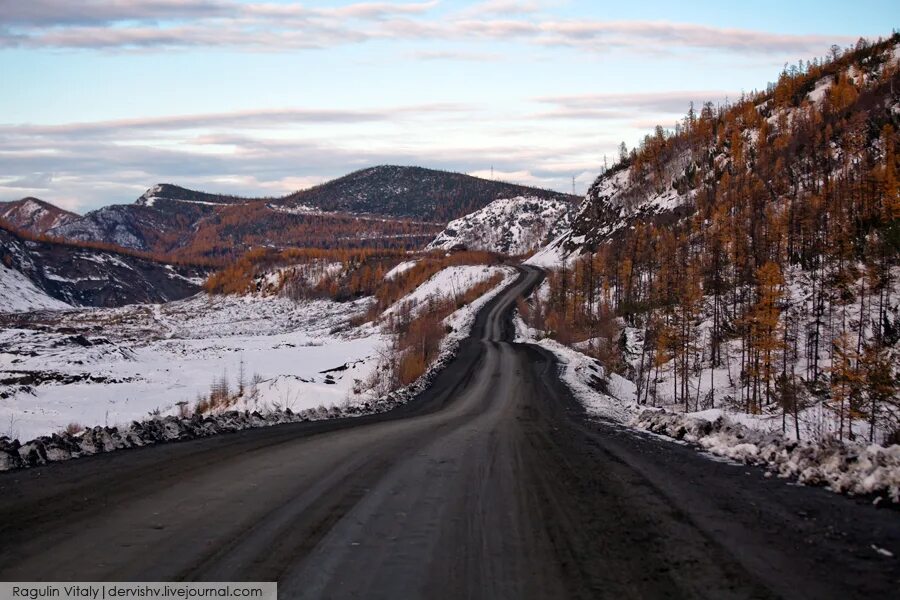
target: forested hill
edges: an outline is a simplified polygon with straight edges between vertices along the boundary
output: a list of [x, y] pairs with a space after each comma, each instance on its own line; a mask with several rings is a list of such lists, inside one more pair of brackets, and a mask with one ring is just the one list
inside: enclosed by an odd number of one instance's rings
[[[771, 219], [783, 213], [791, 243], [802, 233], [804, 211], [840, 212], [854, 220], [858, 228], [844, 229], [840, 220], [828, 219], [835, 232], [858, 235], [876, 225], [874, 221], [891, 215], [875, 209], [890, 208], [890, 182], [880, 181], [891, 173], [884, 166], [894, 148], [900, 115], [897, 59], [900, 53], [896, 34], [890, 41], [870, 45], [862, 41], [856, 49], [824, 61], [815, 60], [788, 67], [768, 89], [717, 109], [710, 103], [689, 112], [673, 132], [658, 126], [636, 149], [621, 152], [620, 161], [593, 183], [575, 220], [570, 248], [595, 246], [632, 225], [670, 224], [681, 216], [699, 214], [698, 225], [737, 212], [753, 227], [747, 228], [758, 248], [761, 232], [771, 230]], [[845, 195], [852, 195], [856, 204], [844, 206]]]
[[323, 210], [372, 214], [430, 220], [434, 222], [444, 223], [480, 209], [499, 198], [528, 197], [576, 202], [580, 199], [568, 194], [475, 177], [459, 173], [408, 166], [385, 165], [360, 170], [318, 186], [291, 195], [286, 200], [315, 207]]
[[232, 259], [257, 246], [329, 248], [360, 247], [422, 248], [440, 231], [446, 222], [488, 205], [496, 199], [520, 196], [554, 199], [570, 203], [578, 200], [574, 196], [453, 173], [414, 167], [381, 166], [359, 171], [313, 188], [278, 198], [248, 198], [194, 191], [171, 184], [161, 184], [151, 187], [133, 203], [112, 205], [64, 221], [53, 227], [32, 233], [47, 233], [55, 238], [77, 241], [106, 243], [184, 260], [199, 261]]
[[[655, 130], [592, 185], [562, 246], [579, 259], [552, 280], [551, 302], [542, 316], [560, 336], [569, 340], [592, 339], [591, 348], [604, 349], [606, 362], [635, 380], [641, 402], [676, 403], [691, 411], [731, 403], [752, 414], [777, 409], [797, 414], [807, 402], [821, 402], [819, 428], [829, 425], [837, 438], [865, 434], [873, 439], [900, 434], [897, 406], [900, 323], [900, 199], [898, 195], [898, 132], [900, 128], [900, 34], [889, 40], [834, 51], [830, 57], [788, 67], [768, 89], [717, 109], [710, 103], [688, 113], [675, 131]], [[615, 342], [622, 331], [615, 323], [624, 321], [628, 348]], [[606, 346], [596, 340], [600, 331], [611, 340]], [[867, 423], [863, 429], [850, 428], [857, 418]]]

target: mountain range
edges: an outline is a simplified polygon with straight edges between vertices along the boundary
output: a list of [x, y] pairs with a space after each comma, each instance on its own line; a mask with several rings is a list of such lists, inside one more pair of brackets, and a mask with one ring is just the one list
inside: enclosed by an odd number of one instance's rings
[[[50, 298], [73, 305], [112, 306], [135, 302], [160, 302], [196, 293], [209, 264], [224, 264], [254, 247], [285, 248], [384, 248], [418, 250], [432, 242], [431, 249], [469, 247], [503, 253], [521, 253], [530, 250], [565, 225], [577, 198], [566, 194], [418, 167], [380, 166], [361, 170], [316, 187], [278, 198], [250, 198], [197, 191], [170, 184], [154, 185], [132, 203], [106, 206], [80, 216], [33, 197], [0, 205], [0, 256], [8, 268], [18, 272]], [[507, 228], [503, 235], [488, 236], [488, 230]], [[172, 263], [201, 265], [181, 268]]]
[[570, 203], [578, 200], [575, 196], [455, 173], [415, 167], [379, 166], [358, 171], [318, 186], [279, 198], [248, 198], [190, 190], [173, 184], [155, 184], [133, 203], [108, 205], [79, 217], [71, 213], [51, 212], [49, 204], [32, 198], [8, 206], [40, 205], [49, 212], [39, 220], [24, 218], [5, 218], [18, 228], [66, 240], [104, 243], [183, 260], [221, 260], [233, 258], [256, 246], [292, 247], [381, 247], [415, 249], [428, 244], [447, 222], [482, 208], [497, 199], [523, 196]]

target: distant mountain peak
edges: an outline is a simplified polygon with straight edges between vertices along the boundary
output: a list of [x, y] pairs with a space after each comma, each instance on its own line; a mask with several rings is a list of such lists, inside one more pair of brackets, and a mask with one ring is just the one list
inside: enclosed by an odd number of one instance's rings
[[157, 198], [162, 197], [164, 188], [164, 184], [157, 184], [147, 190], [136, 200], [135, 204], [145, 206], [153, 206]]
[[153, 207], [159, 201], [166, 201], [189, 202], [210, 205], [227, 205], [247, 202], [247, 199], [236, 196], [203, 192], [190, 189], [168, 183], [160, 183], [151, 187], [135, 201], [135, 205]]
[[325, 211], [380, 215], [444, 223], [478, 210], [500, 198], [531, 197], [573, 202], [581, 199], [563, 193], [477, 177], [462, 173], [432, 169], [416, 166], [378, 165], [357, 170], [344, 176], [288, 196], [283, 201], [288, 204], [296, 203], [315, 207]]
[[0, 202], [0, 218], [11, 224], [15, 227], [36, 234], [43, 234], [55, 227], [76, 221], [82, 217], [74, 213], [63, 209], [43, 200], [29, 196], [16, 201], [8, 202]]

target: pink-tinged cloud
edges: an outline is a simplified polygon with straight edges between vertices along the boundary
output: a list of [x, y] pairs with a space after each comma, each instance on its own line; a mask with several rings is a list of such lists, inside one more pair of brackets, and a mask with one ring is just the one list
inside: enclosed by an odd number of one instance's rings
[[94, 49], [228, 47], [274, 51], [331, 47], [363, 43], [371, 39], [427, 42], [480, 40], [499, 42], [519, 41], [542, 46], [570, 47], [594, 53], [622, 47], [644, 52], [682, 48], [723, 50], [759, 54], [820, 54], [833, 43], [852, 43], [847, 36], [798, 35], [680, 23], [650, 21], [547, 20], [541, 17], [540, 3], [509, 0], [491, 0], [454, 14], [436, 15], [437, 2], [358, 2], [335, 7], [313, 7], [295, 4], [257, 3], [247, 4], [229, 0], [89, 0], [0, 0], [0, 47]]

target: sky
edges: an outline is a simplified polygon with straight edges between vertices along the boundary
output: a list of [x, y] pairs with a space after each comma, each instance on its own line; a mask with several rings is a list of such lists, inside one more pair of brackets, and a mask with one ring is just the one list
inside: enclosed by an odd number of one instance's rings
[[887, 37], [900, 22], [900, 6], [894, 1], [785, 1], [727, 2], [504, 0], [382, 2], [247, 0], [0, 0], [0, 202], [32, 195], [77, 212], [133, 201], [150, 186], [163, 181], [205, 191], [254, 196], [278, 196], [376, 164], [420, 165], [494, 178], [569, 192], [583, 194], [622, 140], [631, 148], [658, 123], [670, 128], [694, 102], [724, 102], [773, 82], [785, 64], [827, 55], [831, 45], [850, 46], [859, 38]]

